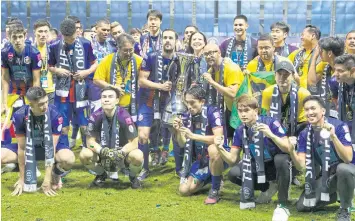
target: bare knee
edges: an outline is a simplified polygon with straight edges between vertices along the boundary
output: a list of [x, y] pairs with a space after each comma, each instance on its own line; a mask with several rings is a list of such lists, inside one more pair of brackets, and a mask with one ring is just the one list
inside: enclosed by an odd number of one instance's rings
[[185, 184], [181, 184], [179, 187], [179, 192], [181, 196], [189, 196], [191, 195], [189, 185]]
[[63, 149], [65, 150], [60, 150], [56, 155], [56, 162], [60, 164], [62, 168], [66, 168], [67, 169], [71, 168], [74, 165], [75, 161], [75, 156], [74, 154], [71, 150], [67, 149]]
[[144, 144], [148, 143], [149, 136], [149, 132], [148, 132], [144, 130], [139, 130], [138, 133], [139, 143]]
[[1, 164], [16, 163], [17, 163], [17, 154], [16, 154], [10, 150], [6, 149], [7, 148], [2, 148], [1, 151]]
[[131, 151], [128, 156], [128, 161], [134, 165], [136, 166], [140, 166], [143, 162], [143, 152], [141, 150], [137, 149], [132, 151]]
[[87, 148], [83, 148], [80, 153], [79, 156], [79, 158], [82, 164], [85, 164], [83, 165], [90, 163], [92, 158], [93, 158], [94, 154], [92, 150], [91, 152], [91, 150]]
[[217, 147], [213, 144], [211, 145], [209, 145], [208, 148], [208, 154], [211, 161], [216, 161], [220, 159], [221, 159], [220, 154], [217, 149]]

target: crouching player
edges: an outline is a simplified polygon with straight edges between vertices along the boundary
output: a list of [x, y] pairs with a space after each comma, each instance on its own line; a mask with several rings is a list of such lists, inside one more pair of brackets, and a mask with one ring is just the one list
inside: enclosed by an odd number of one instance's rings
[[62, 187], [61, 178], [66, 174], [75, 162], [75, 157], [73, 153], [69, 148], [69, 144], [65, 136], [61, 134], [62, 125], [63, 119], [56, 107], [53, 105], [48, 105], [48, 97], [45, 90], [40, 87], [32, 87], [27, 91], [26, 95], [29, 105], [25, 105], [15, 112], [12, 119], [15, 129], [16, 137], [18, 144], [18, 148], [11, 149], [14, 153], [18, 155], [18, 160], [20, 173], [20, 177], [16, 184], [12, 195], [20, 195], [23, 191], [28, 192], [33, 192], [37, 191], [37, 178], [36, 174], [37, 160], [45, 160], [45, 176], [41, 187], [44, 193], [48, 196], [56, 195], [56, 190]]
[[[223, 161], [214, 143], [214, 136], [223, 136], [223, 123], [221, 119], [219, 108], [209, 105], [205, 105], [205, 99], [206, 93], [202, 87], [198, 86], [193, 86], [185, 93], [185, 99], [188, 109], [188, 111], [180, 118], [176, 118], [173, 123], [173, 131], [174, 137], [181, 148], [185, 148], [185, 153], [184, 157], [183, 170], [179, 190], [182, 195], [187, 196], [196, 192], [204, 185], [212, 181], [212, 187], [204, 203], [207, 204], [214, 204], [218, 202], [219, 198], [219, 192], [221, 184], [222, 174], [224, 167]], [[225, 144], [226, 151], [229, 151], [227, 146]]]
[[[285, 207], [288, 199], [288, 193], [290, 182], [291, 167], [290, 158], [288, 154], [289, 143], [284, 130], [278, 121], [270, 117], [258, 115], [259, 109], [257, 99], [246, 94], [239, 97], [237, 101], [237, 108], [238, 114], [243, 124], [238, 127], [235, 131], [231, 151], [227, 152], [220, 147], [221, 137], [216, 137], [215, 142], [222, 157], [229, 165], [237, 164], [232, 167], [229, 173], [229, 177], [230, 181], [242, 187], [240, 209], [255, 208], [255, 202], [264, 203], [270, 202], [272, 197], [277, 191], [279, 203], [273, 214], [272, 221], [287, 221], [289, 216], [289, 210]], [[262, 192], [256, 200], [254, 200], [254, 190], [261, 190]], [[241, 160], [240, 155], [243, 150], [243, 156]]]
[[138, 144], [137, 131], [133, 121], [129, 113], [123, 108], [118, 106], [119, 99], [119, 91], [115, 88], [110, 86], [102, 89], [101, 100], [102, 109], [95, 112], [90, 116], [87, 131], [87, 144], [89, 148], [83, 148], [80, 154], [80, 160], [88, 169], [94, 171], [97, 175], [92, 184], [101, 187], [102, 187], [107, 176], [107, 172], [116, 172], [125, 167], [129, 167], [130, 174], [129, 176], [132, 188], [136, 189], [141, 187], [141, 183], [135, 176], [141, 171], [143, 162], [143, 153], [138, 148]]

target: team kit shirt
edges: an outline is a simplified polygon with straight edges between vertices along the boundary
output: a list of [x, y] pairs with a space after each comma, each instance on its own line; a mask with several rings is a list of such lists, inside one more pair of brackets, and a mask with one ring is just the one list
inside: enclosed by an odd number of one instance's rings
[[[157, 78], [156, 80], [155, 77], [155, 73], [153, 69], [153, 67], [157, 62], [158, 56], [157, 52], [151, 52], [153, 53], [148, 53], [143, 59], [143, 61], [141, 65], [141, 70], [144, 71], [150, 72], [148, 79], [149, 80], [153, 82], [159, 83]], [[157, 90], [145, 88], [140, 88], [138, 95], [139, 103], [140, 105], [145, 104], [147, 107], [152, 108], [153, 106], [155, 91]], [[162, 77], [162, 82], [168, 81], [169, 78], [167, 73], [169, 64], [171, 63], [172, 59], [165, 58], [163, 57], [162, 59], [163, 63], [162, 68], [163, 66]], [[164, 91], [160, 91], [160, 111], [164, 110], [165, 106], [167, 103], [169, 97], [169, 92]]]
[[15, 50], [11, 44], [9, 46], [2, 49], [1, 54], [1, 67], [9, 70], [10, 81], [9, 94], [15, 94], [23, 96], [25, 95], [29, 87], [32, 87], [33, 83], [33, 70], [39, 70], [42, 66], [42, 60], [40, 52], [34, 47], [30, 45], [26, 44], [24, 49], [22, 53], [18, 54]]
[[[240, 67], [243, 67], [244, 63], [244, 56], [245, 52], [244, 50], [245, 44], [245, 40], [235, 40], [235, 46], [233, 51], [233, 46], [230, 53], [229, 58], [231, 58], [233, 62], [237, 63]], [[254, 57], [256, 52], [256, 41], [252, 38], [247, 36], [247, 56], [247, 62], [251, 61]], [[230, 41], [236, 38], [234, 37], [224, 40], [219, 47], [221, 52], [221, 57], [226, 57], [227, 50], [230, 43]]]
[[[311, 63], [311, 59], [314, 59], [312, 55], [312, 51], [311, 50], [307, 50], [304, 55], [302, 59], [301, 57], [301, 61], [304, 60], [302, 68], [299, 68], [299, 70], [296, 70], [300, 78], [300, 87], [302, 87], [308, 89], [308, 83], [307, 79], [308, 77], [309, 67]], [[323, 71], [327, 63], [322, 61], [320, 61], [316, 66], [316, 73], [318, 74], [323, 73]], [[296, 55], [302, 51], [302, 49], [298, 49], [290, 54], [288, 57], [291, 62], [295, 65], [295, 61]]]
[[[127, 144], [130, 140], [132, 140], [138, 136], [137, 134], [137, 130], [132, 119], [130, 115], [125, 109], [118, 106], [116, 107], [118, 109], [116, 113], [117, 114], [117, 118], [119, 125], [119, 137], [120, 137], [119, 141], [119, 146], [122, 147]], [[105, 115], [104, 111], [101, 109], [92, 114], [89, 119], [89, 123], [87, 129], [87, 136], [95, 138], [97, 143], [101, 144], [101, 133], [103, 121], [103, 119]], [[111, 119], [107, 117], [109, 126], [108, 130], [110, 134], [113, 125], [112, 124], [113, 117]]]
[[[96, 59], [95, 55], [93, 54], [93, 50], [91, 44], [91, 42], [83, 38], [79, 38], [76, 40], [79, 40], [83, 46], [84, 65], [84, 69], [88, 69], [92, 66], [91, 65], [95, 63]], [[60, 41], [58, 41], [50, 45], [50, 53], [49, 60], [48, 62], [49, 66], [54, 66], [58, 65], [62, 62], [59, 58], [59, 54], [61, 50], [60, 45]], [[75, 85], [75, 81], [72, 77], [71, 82], [71, 84], [68, 97], [61, 97], [61, 102], [64, 103], [71, 102], [71, 103], [75, 102], [75, 95], [74, 91]], [[68, 45], [67, 48], [69, 52], [70, 57], [72, 58], [75, 48], [75, 41], [72, 45]], [[92, 73], [86, 78], [89, 79], [93, 79], [93, 77], [94, 73]], [[63, 45], [65, 44], [63, 41]]]
[[[224, 64], [223, 83], [225, 84], [222, 86], [228, 87], [234, 85], [239, 85], [242, 83], [241, 82], [237, 80], [243, 77], [243, 73], [238, 65], [232, 62], [225, 61], [221, 61], [225, 63]], [[232, 111], [233, 99], [226, 96], [224, 96], [224, 101], [229, 111]], [[212, 73], [212, 78], [213, 78], [215, 82], [219, 83], [220, 79], [220, 69], [218, 69], [218, 71], [213, 74]], [[211, 71], [212, 70], [207, 71], [210, 73]]]
[[[345, 146], [352, 146], [351, 139], [351, 137], [348, 126], [343, 122], [333, 118], [328, 118], [327, 121], [330, 124], [334, 126], [335, 132], [340, 142]], [[307, 151], [307, 137], [309, 129], [307, 126], [300, 134], [298, 138], [298, 150], [296, 150], [300, 153], [306, 153]], [[330, 139], [330, 156], [329, 165], [333, 165], [343, 161], [339, 158], [339, 157], [335, 149], [335, 147], [332, 141]], [[312, 149], [312, 153], [313, 153], [315, 157], [314, 158], [318, 165], [322, 166], [322, 157], [324, 153], [324, 149], [322, 149], [322, 147], [320, 143], [319, 143], [317, 148], [316, 149]], [[355, 150], [353, 150], [353, 158], [351, 162], [353, 164], [355, 164]], [[313, 139], [312, 143], [316, 142]]]
[[[49, 105], [48, 110], [50, 115], [52, 135], [60, 135], [56, 150], [57, 151], [62, 148], [68, 148], [68, 141], [66, 136], [61, 134], [63, 119], [62, 117], [54, 105]], [[26, 136], [26, 129], [27, 125], [26, 124], [28, 117], [28, 112], [30, 111], [30, 107], [27, 104], [14, 113], [12, 120], [14, 125], [15, 129], [16, 136]], [[44, 127], [45, 115], [39, 116], [30, 115], [33, 117], [33, 123], [34, 127], [32, 133], [32, 137], [34, 144], [35, 148], [40, 148], [45, 149], [43, 145], [44, 141]]]
[[[42, 59], [41, 76], [40, 81], [41, 79], [41, 86], [46, 92], [47, 93], [53, 93], [55, 90], [55, 86], [53, 81], [53, 77], [52, 73], [48, 70], [49, 50], [49, 45], [45, 44], [42, 46], [37, 45], [36, 47], [39, 51], [41, 55]], [[45, 75], [43, 74], [46, 73]]]
[[[270, 130], [274, 134], [278, 137], [282, 138], [286, 136], [286, 134], [284, 130], [279, 121], [267, 116], [259, 116], [257, 122], [259, 123], [263, 123], [269, 126]], [[282, 152], [279, 148], [271, 139], [264, 136], [264, 161], [268, 161], [273, 159], [273, 156]], [[233, 139], [232, 148], [238, 148], [236, 149], [243, 148], [244, 151], [243, 141], [242, 143], [243, 135], [243, 129], [244, 125], [240, 125], [236, 130], [234, 134]], [[255, 144], [254, 139], [250, 139], [248, 140], [252, 158], [254, 161], [255, 159], [256, 154], [255, 149]], [[248, 128], [247, 133], [247, 134], [249, 138], [252, 134], [251, 128]]]
[[[122, 61], [122, 65], [124, 66], [127, 71], [126, 75], [123, 80], [123, 73], [121, 73], [121, 69], [117, 63], [116, 71], [117, 69], [116, 78], [116, 82], [114, 86], [118, 86], [120, 87], [123, 83], [125, 86], [125, 93], [124, 95], [120, 97], [119, 104], [122, 107], [126, 107], [130, 105], [131, 95], [131, 82], [132, 64], [131, 60], [125, 60], [127, 61]], [[94, 76], [94, 80], [102, 80], [108, 83], [112, 83], [110, 82], [111, 74], [111, 65], [113, 61], [115, 54], [113, 53], [105, 57], [101, 62], [96, 71]], [[143, 60], [144, 59], [139, 56], [134, 54], [132, 59], [135, 59], [137, 66], [137, 72], [141, 69], [141, 65]], [[138, 73], [135, 74], [137, 74], [136, 78], [138, 78]]]
[[[297, 95], [298, 100], [297, 103], [298, 110], [297, 111], [297, 121], [298, 123], [307, 121], [306, 120], [306, 118], [303, 106], [303, 101], [306, 97], [310, 95], [309, 91], [303, 88], [299, 88]], [[262, 112], [264, 112], [269, 113], [272, 101], [272, 97], [275, 85], [272, 85], [264, 90], [263, 92], [262, 90]], [[290, 107], [290, 96], [289, 98], [290, 93], [284, 94], [279, 93], [281, 94], [282, 98], [282, 103], [281, 112], [284, 113], [286, 108]]]
[[117, 49], [113, 41], [109, 39], [108, 39], [103, 42], [97, 42], [99, 41], [95, 38], [93, 41], [92, 45], [93, 49], [93, 53], [96, 57], [99, 64], [106, 56], [117, 51]]
[[[135, 53], [141, 55], [139, 56], [143, 56], [147, 54], [152, 52], [159, 51], [162, 49], [162, 36], [161, 32], [158, 36], [151, 36], [150, 33], [145, 34], [147, 35], [142, 35], [140, 39], [140, 46], [135, 46]], [[147, 45], [148, 43], [149, 47], [147, 47]], [[139, 51], [137, 50], [141, 49], [141, 51]]]

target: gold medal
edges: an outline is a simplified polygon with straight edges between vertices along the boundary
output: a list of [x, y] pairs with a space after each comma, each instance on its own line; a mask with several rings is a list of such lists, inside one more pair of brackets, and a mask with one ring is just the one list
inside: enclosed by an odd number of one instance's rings
[[330, 131], [324, 128], [320, 131], [320, 136], [324, 139], [328, 139], [330, 136]]
[[353, 119], [353, 115], [351, 111], [348, 111], [346, 115], [347, 119], [348, 121], [349, 119], [349, 121]]

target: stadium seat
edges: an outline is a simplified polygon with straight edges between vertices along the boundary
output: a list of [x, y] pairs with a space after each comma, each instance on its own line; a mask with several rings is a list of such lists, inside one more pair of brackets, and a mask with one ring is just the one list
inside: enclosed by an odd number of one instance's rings
[[66, 4], [62, 1], [50, 1], [50, 22], [52, 26], [58, 29], [59, 29], [61, 21], [65, 18], [66, 14]]
[[147, 1], [132, 1], [132, 24], [133, 26], [141, 28], [145, 23], [146, 25], [147, 18], [146, 20], [146, 15], [149, 8], [149, 2]]
[[115, 1], [111, 1], [110, 6], [110, 22], [117, 21], [121, 24], [124, 29], [124, 30], [128, 31], [128, 2]]
[[16, 17], [20, 19], [23, 23], [26, 28], [27, 28], [28, 23], [27, 18], [27, 2], [23, 1], [11, 1], [10, 8], [11, 17]]
[[200, 31], [204, 32], [207, 36], [211, 36], [213, 34], [214, 26], [214, 1], [211, 1], [208, 0], [204, 1], [199, 1], [197, 5], [196, 3], [196, 25], [199, 27]]
[[237, 3], [236, 1], [230, 2], [231, 1], [226, 2], [218, 1], [218, 28], [220, 35], [225, 36], [232, 36], [234, 32], [233, 29], [233, 20], [236, 15], [237, 15]]
[[291, 33], [301, 33], [303, 30], [306, 24], [307, 3], [308, 2], [302, 1], [294, 1], [290, 2], [289, 0], [288, 5], [288, 12], [287, 23], [290, 25], [291, 29]]
[[248, 33], [259, 33], [260, 15], [260, 6], [259, 2], [253, 1], [243, 0], [241, 4], [241, 14], [244, 14], [248, 19], [249, 28], [248, 29]]
[[1, 3], [1, 30], [4, 31], [5, 31], [6, 26], [5, 23], [8, 17], [7, 10], [7, 2], [3, 1]]
[[182, 34], [186, 26], [192, 24], [192, 1], [188, 1], [190, 2], [183, 1], [183, 2], [175, 0], [174, 4], [175, 4], [174, 24], [174, 29], [180, 34]]
[[332, 2], [328, 1], [312, 1], [312, 11], [311, 24], [316, 26], [320, 28], [321, 33], [325, 36], [330, 34], [331, 14], [331, 12]]
[[106, 1], [102, 2], [103, 1], [89, 1], [89, 17], [88, 21], [90, 26], [93, 24], [95, 24], [97, 20], [107, 17], [107, 5]]
[[[85, 29], [88, 28], [86, 22], [86, 12], [87, 10], [86, 5], [86, 1], [70, 1], [69, 4], [70, 11], [70, 15], [77, 16], [79, 18], [81, 22], [84, 26], [83, 28]], [[89, 25], [90, 27], [90, 24]]]
[[46, 2], [44, 1], [31, 1], [30, 4], [30, 24], [29, 31], [32, 31], [33, 29], [33, 24], [39, 19], [47, 19], [46, 14]]
[[338, 34], [345, 34], [350, 31], [355, 29], [355, 23], [353, 22], [355, 18], [355, 14], [354, 10], [355, 6], [355, 2], [349, 1], [337, 1], [336, 4], [336, 14], [335, 33]]
[[162, 31], [163, 30], [167, 28], [170, 28], [170, 2], [168, 1], [159, 1], [153, 0], [152, 5], [152, 9], [155, 9], [160, 11], [163, 15], [163, 19], [161, 27]]
[[264, 33], [270, 33], [270, 25], [276, 22], [284, 20], [283, 19], [283, 1], [267, 1], [265, 2], [264, 3], [264, 20], [263, 29]]

